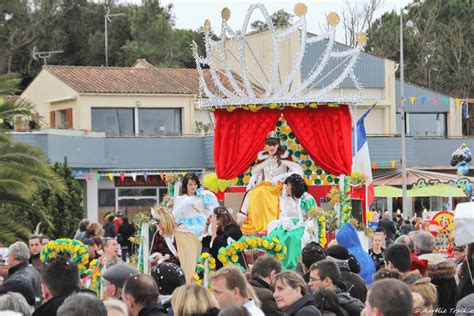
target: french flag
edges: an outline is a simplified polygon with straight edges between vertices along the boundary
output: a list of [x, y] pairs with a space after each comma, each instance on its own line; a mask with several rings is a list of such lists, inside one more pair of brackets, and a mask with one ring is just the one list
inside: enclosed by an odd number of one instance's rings
[[[353, 192], [353, 197], [361, 199], [363, 209], [366, 209], [366, 205], [369, 205], [374, 201], [374, 189], [371, 165], [368, 143], [364, 124], [364, 120], [373, 107], [373, 105], [369, 110], [362, 115], [356, 123], [357, 133], [353, 130], [353, 134], [352, 153], [353, 159], [352, 172], [360, 172], [366, 175], [368, 192], [365, 192], [365, 186]], [[367, 204], [366, 203], [366, 196], [367, 198]], [[357, 136], [357, 142], [355, 141]], [[356, 148], [356, 143], [357, 145], [357, 151]], [[365, 222], [365, 215], [364, 220]]]

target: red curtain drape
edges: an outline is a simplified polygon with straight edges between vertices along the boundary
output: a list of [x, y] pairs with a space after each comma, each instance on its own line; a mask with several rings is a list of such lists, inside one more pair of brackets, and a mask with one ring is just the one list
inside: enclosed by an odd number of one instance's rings
[[291, 129], [304, 149], [320, 168], [334, 175], [339, 175], [341, 174], [350, 175], [352, 164], [352, 141], [351, 137], [352, 133], [352, 123], [350, 113], [347, 105], [341, 105], [338, 107], [332, 107], [322, 106], [315, 110], [308, 108], [301, 109], [291, 108], [286, 108], [283, 112], [286, 119]]
[[244, 173], [255, 160], [259, 151], [264, 147], [267, 135], [274, 129], [281, 115], [281, 111], [264, 108], [256, 112], [241, 109], [237, 109], [231, 112], [224, 110], [216, 110], [214, 113], [216, 123], [214, 141], [214, 160], [216, 172], [219, 179], [232, 179]]

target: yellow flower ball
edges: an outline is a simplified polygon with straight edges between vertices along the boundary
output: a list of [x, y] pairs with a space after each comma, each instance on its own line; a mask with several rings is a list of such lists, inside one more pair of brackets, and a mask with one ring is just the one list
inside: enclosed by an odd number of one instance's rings
[[236, 255], [232, 255], [231, 258], [232, 262], [236, 263], [237, 261], [238, 263], [238, 256]]
[[205, 252], [201, 255], [201, 259], [207, 259], [209, 257], [209, 253]]
[[264, 248], [267, 248], [268, 250], [269, 244], [268, 240], [264, 240], [262, 244]]
[[221, 263], [224, 263], [228, 261], [226, 257], [221, 255], [219, 255], [218, 258]]
[[281, 251], [283, 247], [282, 244], [280, 244], [280, 243], [276, 245], [274, 249], [276, 251], [280, 252]]
[[282, 261], [284, 257], [284, 255], [282, 254], [277, 254], [276, 257], [277, 260]]

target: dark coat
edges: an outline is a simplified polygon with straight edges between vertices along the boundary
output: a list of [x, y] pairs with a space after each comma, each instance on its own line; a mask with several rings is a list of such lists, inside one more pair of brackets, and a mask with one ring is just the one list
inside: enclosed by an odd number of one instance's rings
[[261, 308], [265, 315], [274, 315], [276, 316], [285, 314], [279, 309], [276, 303], [271, 290], [269, 284], [260, 278], [256, 277], [251, 278], [247, 281], [253, 288], [258, 298], [261, 302]]
[[108, 221], [107, 223], [103, 225], [104, 233], [104, 237], [106, 237], [115, 238], [117, 234], [115, 228], [115, 224], [112, 222]]
[[120, 244], [123, 246], [127, 246], [131, 243], [129, 240], [129, 238], [135, 234], [135, 227], [131, 224], [128, 222], [124, 222], [119, 226], [118, 233], [119, 237], [120, 235]]
[[[212, 238], [211, 236], [207, 236], [203, 238], [202, 243], [204, 248], [208, 248], [210, 253], [214, 258], [218, 258], [218, 250], [222, 247], [227, 247], [227, 241], [229, 237], [236, 241], [240, 239], [243, 235], [241, 230], [239, 226], [235, 224], [230, 224], [225, 227], [224, 230], [217, 230], [216, 237], [213, 242], [212, 247], [210, 247], [210, 243]], [[218, 260], [216, 260], [216, 270], [220, 269], [224, 265]], [[241, 254], [239, 257], [239, 264], [244, 265]]]
[[138, 316], [167, 316], [168, 314], [166, 310], [162, 305], [156, 302], [157, 303], [153, 303], [146, 306], [138, 313]]
[[[28, 293], [25, 298], [30, 305], [38, 307], [41, 303], [41, 297], [42, 297], [40, 276], [37, 270], [26, 261], [25, 261], [9, 269], [7, 279], [0, 288], [1, 293], [5, 293], [9, 291], [5, 291], [9, 289], [11, 291], [18, 292], [24, 295]], [[13, 289], [19, 286], [24, 290], [24, 293], [21, 293], [19, 289], [15, 290]], [[27, 286], [23, 286], [23, 284], [27, 283]], [[33, 292], [26, 288], [29, 287]], [[30, 295], [33, 294], [33, 297]]]
[[305, 295], [298, 300], [294, 303], [286, 310], [285, 315], [288, 316], [321, 316], [321, 315], [320, 311], [316, 308], [314, 300], [312, 296], [310, 295]]
[[435, 314], [451, 315], [455, 315], [455, 309], [457, 302], [456, 282], [454, 277], [456, 273], [456, 264], [454, 260], [448, 260], [437, 254], [427, 254], [423, 255], [419, 255], [419, 258], [428, 260], [428, 275], [431, 279], [431, 283], [435, 285], [438, 291], [437, 298], [437, 307], [446, 312]]
[[[379, 227], [383, 228], [388, 239], [394, 240], [396, 235], [396, 228], [393, 222], [385, 218], [381, 220], [380, 219], [378, 226]], [[387, 244], [386, 246], [388, 247], [389, 245]]]
[[349, 284], [346, 285], [349, 294], [353, 297], [358, 299], [362, 302], [366, 301], [367, 292], [368, 292], [366, 284], [364, 280], [361, 276], [350, 271], [345, 270], [341, 269], [341, 276], [344, 281]]
[[85, 289], [78, 289], [70, 293], [54, 297], [42, 305], [34, 311], [33, 316], [55, 316], [57, 315], [57, 311], [67, 298], [74, 293], [80, 292], [89, 293], [92, 295], [97, 295], [93, 291]]

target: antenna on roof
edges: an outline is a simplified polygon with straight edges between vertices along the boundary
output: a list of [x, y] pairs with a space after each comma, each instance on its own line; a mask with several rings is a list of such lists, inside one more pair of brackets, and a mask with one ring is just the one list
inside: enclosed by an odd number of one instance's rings
[[39, 58], [43, 59], [44, 66], [45, 65], [47, 65], [47, 60], [52, 57], [53, 57], [54, 54], [59, 54], [64, 52], [63, 50], [49, 51], [38, 52], [37, 49], [36, 45], [33, 49], [32, 54], [32, 56], [34, 60], [38, 60]]
[[121, 16], [125, 16], [126, 14], [124, 13], [110, 14], [110, 9], [107, 3], [106, 5], [106, 13], [104, 16], [104, 23], [105, 47], [105, 63], [107, 68], [108, 66], [108, 23], [112, 22], [111, 21], [111, 17]]

